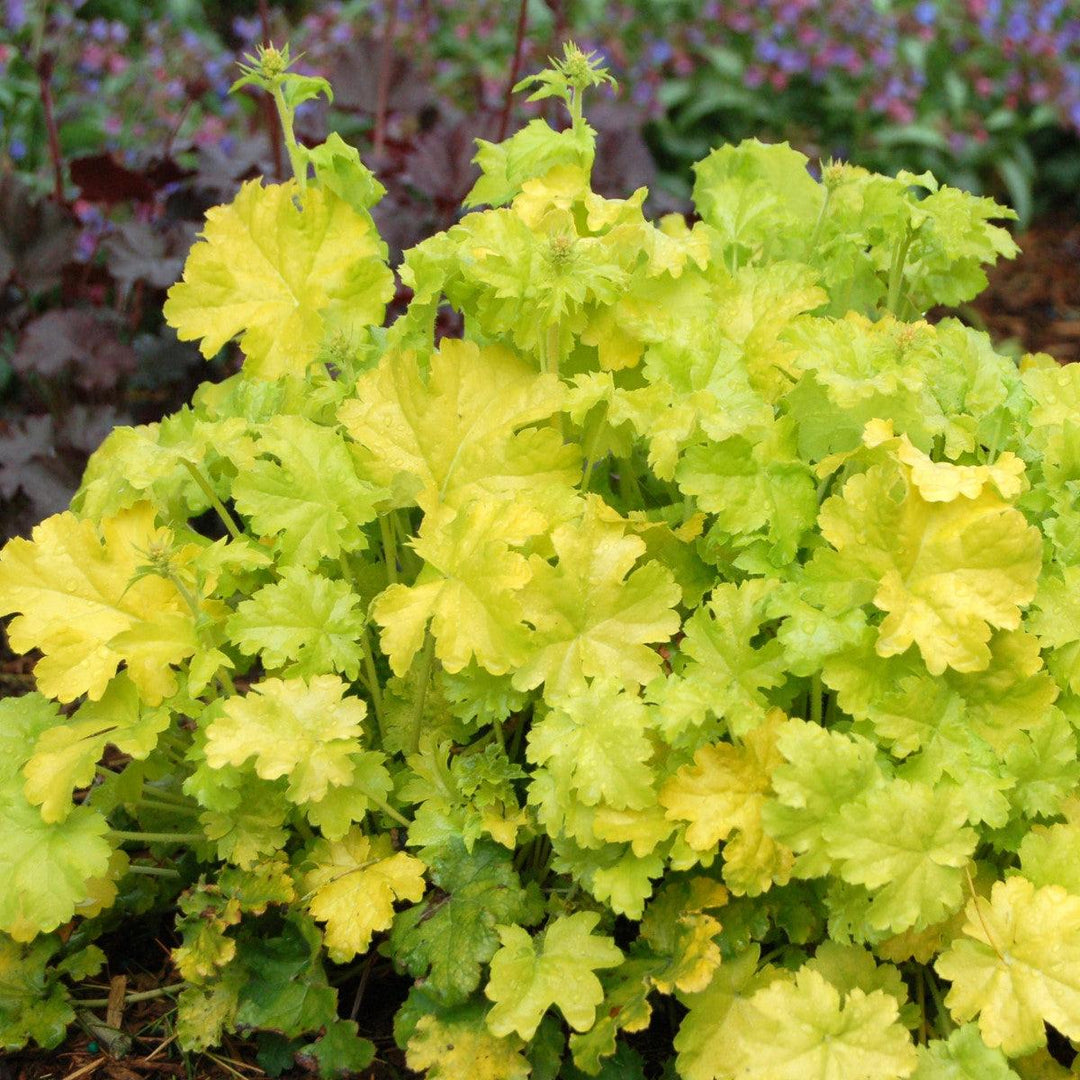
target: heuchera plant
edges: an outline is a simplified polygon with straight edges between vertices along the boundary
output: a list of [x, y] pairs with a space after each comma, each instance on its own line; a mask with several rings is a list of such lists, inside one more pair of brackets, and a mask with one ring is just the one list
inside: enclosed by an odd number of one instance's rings
[[[268, 48], [245, 74], [276, 98], [296, 176], [281, 186], [249, 181], [230, 205], [212, 208], [165, 314], [208, 358], [238, 337], [245, 367], [160, 424], [116, 430], [93, 458], [73, 505], [0, 555], [0, 603], [16, 650], [40, 649], [37, 693], [0, 703], [0, 1045], [57, 1045], [105, 958], [94, 938], [156, 911], [176, 911], [177, 1037], [190, 1050], [255, 1031], [275, 1061], [299, 1058], [328, 1077], [363, 1068], [374, 1050], [339, 1013], [334, 979], [377, 949], [415, 981], [394, 1028], [410, 1067], [434, 1080], [643, 1076], [634, 1038], [666, 996], [676, 1033], [665, 1075], [685, 1080], [1052, 1076], [1046, 1028], [1080, 1040], [1080, 527], [1080, 370], [1031, 356], [1019, 367], [959, 321], [924, 322], [930, 306], [965, 302], [984, 285], [983, 266], [1015, 251], [998, 205], [908, 173], [889, 178], [830, 162], [817, 182], [791, 148], [754, 142], [716, 150], [696, 167], [697, 223], [643, 216], [644, 189], [617, 201], [590, 192], [593, 140], [581, 94], [607, 76], [573, 46], [564, 59], [527, 84], [570, 107], [565, 132], [537, 120], [501, 145], [481, 143], [473, 214], [407, 253], [399, 275], [415, 296], [402, 319], [380, 328], [395, 283], [368, 212], [381, 187], [340, 138], [309, 149], [291, 139], [295, 106], [329, 89]], [[434, 341], [435, 314], [446, 303], [464, 316], [464, 338]]]

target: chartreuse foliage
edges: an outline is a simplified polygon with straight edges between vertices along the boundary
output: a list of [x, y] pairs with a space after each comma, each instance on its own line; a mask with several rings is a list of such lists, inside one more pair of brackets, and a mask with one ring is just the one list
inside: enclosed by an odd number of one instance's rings
[[[244, 369], [160, 424], [116, 431], [94, 457], [73, 506], [0, 554], [0, 602], [15, 649], [40, 651], [37, 693], [0, 703], [0, 1042], [57, 1045], [103, 961], [93, 937], [151, 912], [176, 914], [177, 1034], [189, 1050], [255, 1031], [269, 1067], [296, 1060], [330, 1078], [363, 1068], [374, 1050], [340, 1014], [337, 987], [388, 960], [414, 983], [394, 1027], [409, 1066], [435, 1080], [643, 1076], [635, 1033], [676, 1023], [666, 1075], [689, 1080], [945, 1080], [1048, 1075], [1047, 1029], [1080, 1041], [1080, 371], [1035, 356], [1015, 365], [959, 321], [924, 322], [928, 307], [973, 297], [989, 262], [1014, 250], [999, 206], [916, 176], [884, 177], [829, 163], [818, 183], [794, 150], [752, 142], [717, 149], [697, 168], [697, 224], [645, 216], [645, 191], [607, 200], [589, 188], [594, 142], [580, 99], [605, 73], [571, 47], [564, 60], [529, 84], [570, 106], [566, 132], [537, 120], [502, 145], [481, 144], [472, 213], [407, 253], [399, 274], [414, 296], [403, 318], [381, 328], [393, 279], [369, 212], [381, 188], [341, 139], [308, 149], [292, 140], [292, 110], [328, 86], [288, 72], [287, 55], [266, 50], [244, 74], [276, 98], [296, 176], [283, 185], [253, 181], [210, 215], [165, 313], [208, 357], [238, 338]], [[465, 316], [463, 338], [435, 340], [433, 316], [446, 303]]]

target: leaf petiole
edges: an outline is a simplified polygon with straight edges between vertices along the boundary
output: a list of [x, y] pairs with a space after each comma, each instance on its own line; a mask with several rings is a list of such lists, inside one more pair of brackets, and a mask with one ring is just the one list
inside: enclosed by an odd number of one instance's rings
[[200, 488], [208, 500], [232, 538], [236, 540], [241, 539], [243, 534], [232, 517], [224, 506], [211, 485], [200, 469], [191, 462], [185, 459], [182, 463]]
[[148, 843], [168, 843], [185, 844], [205, 842], [207, 838], [203, 832], [194, 832], [182, 833], [126, 831], [120, 830], [110, 830], [109, 835], [115, 840], [121, 843], [129, 842]]

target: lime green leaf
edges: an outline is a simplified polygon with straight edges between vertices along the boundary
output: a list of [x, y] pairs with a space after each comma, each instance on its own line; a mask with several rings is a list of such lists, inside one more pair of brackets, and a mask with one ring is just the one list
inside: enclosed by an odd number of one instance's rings
[[228, 930], [239, 923], [241, 918], [241, 905], [232, 897], [225, 896], [212, 887], [201, 886], [185, 891], [179, 899], [178, 906], [184, 917], [177, 919], [177, 929], [183, 943], [172, 950], [172, 958], [181, 976], [191, 982], [211, 978], [235, 957], [237, 946], [236, 938], [227, 935]]
[[348, 832], [352, 824], [363, 820], [364, 815], [385, 805], [394, 785], [385, 765], [385, 755], [380, 751], [359, 751], [354, 749], [351, 755], [352, 779], [347, 785], [330, 787], [321, 799], [307, 803], [303, 809], [308, 820], [329, 840], [339, 840]]
[[914, 653], [884, 659], [875, 653], [872, 630], [824, 663], [823, 679], [835, 691], [841, 707], [853, 717], [871, 720], [879, 737], [889, 743], [894, 756], [905, 756], [921, 748], [930, 749], [943, 738], [970, 739], [972, 732], [1002, 754], [1015, 744], [1017, 732], [1037, 726], [1046, 719], [1059, 692], [1052, 677], [1044, 669], [1037, 638], [1021, 630], [995, 632], [989, 642], [990, 662], [984, 670], [970, 674], [949, 669], [937, 677], [931, 676]]
[[473, 664], [456, 673], [443, 673], [441, 682], [444, 694], [454, 716], [467, 724], [481, 725], [500, 722], [521, 709], [527, 699], [527, 695], [514, 689], [509, 677], [493, 675], [477, 665]]
[[571, 1034], [570, 1041], [574, 1067], [572, 1076], [580, 1078], [583, 1073], [595, 1077], [604, 1068], [607, 1075], [611, 1075], [610, 1069], [621, 1063], [617, 1058], [602, 1066], [602, 1060], [616, 1054], [621, 1045], [617, 1041], [619, 1031], [641, 1031], [648, 1027], [652, 1013], [648, 998], [653, 988], [650, 975], [659, 965], [654, 958], [626, 960], [619, 968], [603, 977], [605, 996], [594, 1025], [586, 1032]]
[[[591, 1059], [583, 1057], [583, 1061], [589, 1068], [579, 1067], [577, 1058], [565, 1064], [560, 1075], [563, 1080], [646, 1080], [645, 1063], [641, 1053], [625, 1042], [618, 1042], [613, 1047], [613, 1056], [602, 1063], [592, 1064]], [[584, 1036], [572, 1035], [571, 1042], [588, 1039], [592, 1032]]]
[[313, 568], [323, 557], [336, 558], [344, 551], [356, 551], [366, 546], [362, 525], [375, 519], [374, 504], [386, 493], [358, 475], [357, 468], [343, 435], [331, 428], [324, 427], [300, 416], [277, 415], [260, 429], [257, 451], [277, 461], [262, 457], [236, 479], [232, 489], [238, 511], [251, 519], [257, 532], [275, 537], [284, 562]]
[[803, 677], [811, 676], [821, 671], [833, 655], [862, 640], [867, 623], [865, 613], [858, 608], [836, 614], [824, 611], [807, 603], [800, 594], [801, 590], [793, 583], [785, 583], [769, 598], [768, 611], [771, 616], [785, 618], [775, 635], [782, 646], [787, 667], [792, 674]]
[[230, 965], [209, 987], [189, 986], [183, 989], [177, 998], [176, 1032], [180, 1045], [188, 1050], [198, 1051], [220, 1044], [223, 1033], [233, 1029], [240, 993], [247, 976], [241, 965]]
[[477, 139], [478, 152], [473, 159], [483, 173], [464, 200], [464, 205], [470, 208], [486, 204], [497, 208], [508, 203], [520, 192], [525, 181], [544, 175], [557, 166], [578, 166], [587, 175], [591, 169], [594, 153], [595, 132], [585, 123], [562, 131], [555, 131], [543, 119], [534, 119], [508, 139], [499, 144]]
[[565, 394], [556, 377], [539, 374], [508, 350], [495, 344], [480, 348], [472, 342], [445, 339], [431, 357], [426, 381], [421, 375], [420, 358], [412, 352], [386, 354], [377, 368], [358, 379], [355, 394], [341, 406], [340, 417], [348, 432], [371, 453], [370, 472], [380, 483], [422, 500], [427, 507], [436, 501], [458, 507], [480, 491], [507, 498], [519, 495], [534, 499], [548, 486], [569, 487], [578, 480], [578, 452], [562, 442], [554, 429], [528, 427], [558, 411]]
[[121, 752], [140, 760], [146, 758], [156, 746], [158, 734], [170, 725], [170, 712], [164, 708], [149, 710], [141, 708], [137, 690], [124, 672], [110, 682], [100, 700], [86, 702], [76, 712], [69, 723], [57, 725], [42, 733], [23, 771], [27, 781], [24, 789], [27, 799], [39, 807], [45, 822], [62, 822], [72, 808], [71, 794], [75, 789], [88, 787], [93, 781], [97, 765], [107, 744], [115, 745]]
[[38, 686], [48, 695], [68, 703], [84, 693], [98, 700], [121, 663], [126, 663], [129, 676], [145, 702], [153, 705], [176, 692], [176, 677], [170, 666], [190, 656], [197, 648], [193, 614], [173, 582], [153, 575], [132, 580], [157, 536], [154, 508], [144, 502], [101, 523], [100, 528], [69, 513], [56, 515], [35, 528], [32, 541], [13, 539], [0, 554], [0, 613], [22, 612], [8, 627], [11, 646], [22, 653], [39, 647], [45, 655], [36, 668]]
[[1056, 453], [1052, 443], [1054, 435], [1063, 435], [1067, 425], [1075, 423], [1080, 395], [1080, 375], [1068, 365], [1062, 365], [1043, 353], [1033, 359], [1042, 359], [1042, 363], [1028, 365], [1023, 373], [1023, 385], [1032, 404], [1028, 418], [1033, 429], [1032, 438], [1037, 446], [1050, 444], [1047, 448], [1050, 455]]
[[56, 937], [43, 937], [28, 945], [18, 943], [5, 937], [0, 937], [0, 1050], [11, 1051], [21, 1049], [30, 1039], [45, 1050], [53, 1049], [63, 1041], [68, 1027], [75, 1019], [75, 1013], [68, 1000], [67, 992], [47, 963], [62, 946]]
[[612, 392], [611, 419], [627, 420], [649, 441], [649, 463], [658, 477], [669, 481], [674, 475], [678, 451], [693, 440], [698, 427], [710, 438], [720, 442], [768, 423], [773, 417], [773, 409], [752, 386], [739, 346], [719, 334], [717, 327], [709, 324], [690, 348], [672, 339], [649, 347], [642, 366], [650, 385], [640, 390]]
[[824, 838], [825, 830], [836, 821], [845, 805], [884, 782], [884, 778], [875, 761], [876, 746], [867, 739], [821, 728], [805, 721], [790, 719], [778, 735], [777, 747], [787, 762], [773, 769], [772, 784], [777, 797], [762, 808], [762, 819], [767, 833], [797, 853], [793, 872], [800, 877], [822, 876], [829, 871], [833, 861]]
[[226, 811], [206, 811], [198, 818], [208, 841], [213, 843], [219, 858], [226, 860], [244, 869], [252, 869], [265, 857], [281, 850], [288, 840], [289, 834], [285, 824], [288, 813], [288, 804], [278, 792], [268, 799], [265, 787], [252, 777], [233, 791], [237, 806]]
[[98, 975], [106, 965], [107, 958], [102, 950], [96, 945], [89, 945], [70, 953], [57, 963], [56, 968], [57, 972], [75, 981], [80, 981]]
[[644, 809], [655, 801], [649, 762], [653, 750], [646, 732], [648, 719], [646, 707], [640, 697], [627, 693], [617, 683], [598, 677], [582, 693], [566, 698], [554, 698], [552, 710], [530, 727], [527, 755], [529, 761], [547, 766], [567, 792], [573, 792], [585, 804], [591, 806], [601, 802], [615, 809]]
[[95, 520], [115, 514], [143, 500], [153, 503], [165, 520], [193, 517], [209, 508], [210, 502], [187, 466], [197, 467], [220, 498], [228, 498], [228, 483], [235, 470], [249, 466], [254, 456], [254, 444], [246, 418], [233, 416], [207, 421], [186, 407], [155, 424], [114, 428], [91, 457], [71, 507], [81, 516]]
[[[786, 342], [789, 330], [806, 313], [822, 306], [828, 297], [817, 284], [817, 274], [802, 262], [775, 262], [767, 266], [744, 266], [729, 276], [713, 270], [716, 280], [712, 297], [717, 319], [725, 337], [737, 345], [741, 354], [741, 365], [747, 373], [751, 387], [765, 400], [774, 403], [786, 394], [798, 376], [793, 364], [794, 348]], [[714, 438], [723, 437], [709, 431], [710, 422], [703, 420], [701, 427]], [[721, 397], [718, 403], [721, 409], [726, 408], [726, 401]]]
[[385, 194], [385, 189], [372, 172], [361, 161], [358, 150], [345, 142], [336, 132], [331, 132], [323, 143], [314, 147], [302, 148], [304, 156], [314, 169], [317, 183], [344, 201], [361, 217], [367, 217], [367, 213]]
[[487, 1017], [488, 1029], [500, 1038], [515, 1032], [523, 1039], [531, 1039], [547, 1009], [557, 1005], [574, 1031], [584, 1031], [593, 1025], [597, 1007], [603, 999], [603, 990], [594, 970], [619, 966], [624, 956], [610, 937], [592, 934], [600, 917], [594, 912], [581, 911], [552, 920], [535, 942], [521, 926], [499, 926], [497, 930], [502, 944], [491, 963], [491, 977], [485, 989], [486, 996], [495, 1003]]
[[30, 941], [40, 932], [51, 932], [66, 923], [81, 909], [92, 908], [98, 883], [109, 876], [113, 849], [105, 837], [109, 828], [103, 816], [88, 807], [75, 807], [64, 821], [52, 824], [44, 822], [37, 808], [26, 803], [19, 784], [0, 787], [0, 810], [5, 824], [0, 836], [0, 929], [18, 941]]
[[779, 237], [809, 235], [820, 212], [825, 192], [809, 175], [807, 158], [784, 143], [769, 146], [756, 140], [745, 140], [737, 146], [725, 146], [715, 150], [695, 166], [694, 202], [703, 219], [718, 231], [727, 250], [733, 252], [737, 261], [756, 260]]
[[816, 483], [808, 466], [796, 454], [793, 423], [786, 420], [768, 425], [764, 430], [688, 449], [676, 470], [675, 479], [683, 493], [695, 497], [698, 508], [716, 515], [714, 527], [733, 536], [750, 539], [763, 531], [771, 545], [770, 554], [780, 565], [793, 559], [803, 533], [813, 524], [817, 511]]
[[816, 971], [804, 966], [792, 981], [779, 980], [756, 992], [749, 1002], [746, 1026], [739, 1031], [734, 1054], [741, 1065], [740, 1075], [769, 1080], [831, 1080], [836, 1076], [848, 1080], [894, 1080], [912, 1075], [916, 1065], [916, 1050], [898, 1018], [898, 1004], [892, 994], [878, 989], [869, 994], [857, 988], [843, 995]]
[[0, 788], [16, 785], [25, 762], [30, 758], [40, 737], [51, 728], [63, 721], [57, 704], [35, 690], [21, 697], [11, 696], [0, 699]]
[[567, 817], [567, 833], [580, 838], [591, 846], [585, 848], [572, 840], [553, 838], [554, 856], [552, 865], [555, 870], [580, 883], [590, 894], [617, 914], [636, 920], [641, 918], [645, 904], [653, 890], [653, 880], [661, 876], [664, 870], [664, 859], [657, 852], [647, 851], [639, 855], [642, 845], [609, 843], [596, 848], [596, 842], [585, 827], [576, 827], [579, 823], [572, 820], [573, 811]]
[[1074, 692], [1080, 690], [1080, 606], [1076, 598], [1080, 595], [1080, 565], [1060, 567], [1060, 574], [1044, 573], [1040, 580], [1038, 590], [1027, 625], [1037, 636], [1043, 648], [1057, 650], [1052, 667], [1059, 675], [1059, 679]]
[[987, 197], [978, 197], [957, 188], [942, 186], [914, 204], [911, 221], [918, 228], [905, 265], [905, 289], [917, 311], [924, 311], [935, 304], [956, 306], [976, 296], [988, 283], [981, 266], [996, 263], [999, 257], [1013, 258], [1019, 250], [1010, 233], [1003, 227], [990, 224], [991, 219], [1015, 219], [1015, 212]]
[[270, 671], [290, 665], [283, 673], [287, 676], [312, 676], [329, 671], [339, 671], [351, 680], [357, 677], [363, 653], [361, 642], [366, 626], [361, 599], [346, 581], [333, 580], [301, 567], [286, 567], [279, 581], [258, 590], [238, 606], [227, 625], [230, 639], [249, 655], [261, 655], [264, 669]]
[[895, 779], [843, 807], [837, 817], [822, 829], [830, 856], [839, 862], [839, 874], [848, 882], [866, 886], [873, 894], [867, 917], [873, 928], [898, 932], [939, 922], [961, 905], [964, 876], [978, 839], [974, 830], [966, 826], [967, 810], [956, 788], [936, 788]]
[[490, 960], [498, 947], [497, 923], [531, 925], [543, 914], [537, 893], [523, 889], [511, 863], [511, 854], [491, 843], [480, 843], [469, 853], [459, 844], [432, 860], [430, 879], [439, 891], [431, 895], [426, 902], [396, 915], [389, 943], [396, 961], [416, 978], [424, 978], [425, 987], [451, 1006], [462, 1003], [480, 984], [482, 966]]
[[979, 897], [968, 902], [963, 937], [956, 940], [934, 965], [942, 977], [953, 982], [945, 1001], [954, 1018], [962, 1024], [978, 1015], [979, 1030], [986, 1045], [1013, 1056], [1033, 1051], [1046, 1043], [1045, 1024], [1050, 1023], [1068, 1038], [1080, 1038], [1080, 897], [1070, 896], [1060, 885], [1037, 887], [1021, 876], [994, 885], [989, 903]]
[[689, 659], [680, 676], [669, 678], [661, 691], [661, 721], [672, 735], [685, 714], [700, 724], [709, 712], [723, 718], [734, 735], [744, 735], [766, 717], [769, 702], [762, 691], [778, 686], [784, 679], [783, 647], [773, 639], [758, 647], [754, 642], [767, 618], [768, 601], [776, 584], [764, 579], [753, 579], [738, 585], [723, 583], [715, 586], [708, 604], [698, 608], [685, 625], [681, 651]]
[[1000, 1050], [987, 1047], [974, 1024], [966, 1024], [955, 1030], [947, 1039], [934, 1039], [918, 1048], [918, 1066], [911, 1080], [1020, 1080], [1010, 1067]]
[[397, 900], [419, 901], [425, 891], [424, 863], [403, 852], [393, 852], [389, 836], [368, 837], [355, 827], [341, 841], [318, 840], [307, 855], [309, 868], [302, 879], [311, 916], [325, 925], [325, 944], [332, 961], [343, 963], [366, 951], [375, 932], [389, 928], [394, 916], [393, 904]]
[[331, 787], [346, 786], [353, 778], [352, 752], [357, 749], [367, 705], [356, 697], [343, 697], [348, 686], [333, 674], [313, 677], [310, 681], [270, 679], [253, 686], [247, 696], [227, 698], [221, 713], [207, 726], [206, 761], [215, 770], [227, 765], [240, 766], [254, 756], [254, 772], [265, 781], [289, 776], [288, 798], [298, 804], [322, 799]]
[[436, 1015], [426, 1014], [419, 1019], [408, 1042], [406, 1061], [410, 1069], [423, 1072], [427, 1080], [526, 1080], [532, 1071], [530, 1063], [523, 1055], [524, 1043], [516, 1035], [496, 1036], [486, 1027], [483, 1006], [470, 1005], [445, 1014]]
[[385, 263], [386, 250], [367, 214], [361, 215], [332, 192], [309, 187], [300, 210], [296, 181], [263, 187], [260, 181], [246, 182], [232, 203], [207, 212], [205, 230], [187, 258], [182, 282], [172, 287], [165, 305], [165, 318], [183, 341], [200, 340], [201, 354], [209, 359], [237, 334], [247, 359], [247, 373], [267, 378], [304, 370], [315, 358], [324, 340], [332, 334], [354, 339], [364, 328], [382, 323], [385, 304], [393, 294], [393, 278]]
[[[629, 249], [633, 244], [648, 254], [648, 259], [633, 269], [620, 294], [612, 302], [592, 307], [588, 314], [588, 324], [579, 336], [581, 343], [595, 347], [601, 372], [613, 372], [637, 366], [649, 345], [686, 334], [687, 326], [697, 319], [709, 299], [708, 283], [697, 271], [708, 263], [708, 239], [700, 222], [683, 237], [670, 237], [641, 218], [637, 223], [623, 222], [617, 226]], [[659, 436], [667, 425], [654, 410], [662, 399], [643, 390], [617, 392], [613, 399], [618, 413], [634, 415], [634, 427], [643, 434], [659, 421], [654, 432]], [[674, 407], [682, 413], [681, 402]]]
[[554, 568], [537, 554], [528, 559], [533, 578], [523, 596], [526, 619], [536, 627], [531, 656], [514, 676], [514, 687], [531, 690], [544, 681], [547, 698], [582, 690], [587, 677], [609, 676], [629, 686], [643, 685], [660, 671], [661, 659], [648, 643], [667, 641], [680, 626], [675, 608], [681, 594], [669, 570], [654, 561], [632, 570], [646, 546], [638, 537], [625, 535], [622, 525], [605, 521], [591, 502], [581, 520], [558, 527], [550, 535], [559, 562]]
[[[844, 945], [832, 940], [826, 940], [817, 947], [813, 958], [806, 963], [805, 967], [819, 973], [836, 989], [844, 995], [857, 988], [868, 993], [877, 990], [886, 992], [895, 998], [902, 1015], [905, 1011], [904, 1007], [908, 1002], [908, 992], [899, 969], [891, 963], [876, 963], [873, 953], [859, 945]], [[921, 1018], [917, 1010], [912, 1010], [917, 1020]]]
[[181, 894], [177, 904], [184, 917], [176, 921], [183, 943], [172, 951], [173, 960], [181, 974], [188, 981], [197, 982], [218, 977], [221, 969], [237, 955], [238, 937], [229, 934], [230, 929], [240, 924], [243, 913], [261, 915], [272, 905], [289, 904], [297, 898], [287, 859], [280, 853], [247, 870], [226, 868], [212, 885], [203, 881]]
[[902, 170], [895, 178], [871, 173], [862, 167], [830, 162], [823, 172], [832, 196], [820, 226], [814, 229], [817, 246], [805, 256], [822, 267], [833, 295], [844, 298], [844, 307], [874, 309], [885, 297], [886, 285], [895, 273], [903, 275], [891, 302], [919, 315], [938, 302], [954, 306], [976, 295], [987, 283], [981, 264], [994, 262], [999, 255], [1015, 255], [1016, 245], [1005, 229], [989, 224], [989, 219], [1014, 216], [1011, 211], [991, 201], [954, 188], [940, 187], [930, 173], [916, 175]]
[[1076, 730], [1061, 709], [1054, 708], [1030, 726], [1030, 730], [1019, 733], [1005, 752], [1004, 759], [1008, 775], [1017, 781], [1011, 792], [1011, 801], [1025, 813], [1032, 816], [1054, 816], [1061, 811], [1063, 801], [1074, 793], [1080, 780], [1080, 763], [1078, 759]]
[[[455, 308], [470, 311], [470, 321], [489, 339], [505, 338], [537, 359], [543, 369], [558, 362], [572, 347], [574, 333], [584, 330], [595, 307], [611, 305], [622, 297], [639, 262], [640, 246], [626, 243], [614, 221], [624, 215], [639, 215], [644, 188], [629, 200], [604, 200], [589, 195], [584, 174], [577, 168], [565, 167], [554, 170], [543, 179], [528, 181], [513, 207], [469, 215], [447, 233], [429, 239], [412, 250], [402, 270], [402, 280], [416, 291], [414, 303], [431, 304], [443, 293]], [[546, 328], [558, 328], [558, 338]], [[602, 231], [594, 234], [590, 222]]]
[[1035, 825], [1021, 843], [1018, 852], [1024, 877], [1037, 888], [1049, 885], [1059, 885], [1072, 895], [1080, 896], [1080, 825], [1071, 821], [1048, 826]]
[[758, 972], [759, 947], [754, 945], [721, 963], [706, 989], [681, 998], [690, 1010], [683, 1019], [674, 1040], [678, 1075], [686, 1080], [725, 1080], [734, 1074], [733, 1045], [738, 1033], [751, 1019], [748, 1001], [755, 991], [768, 985], [778, 974], [769, 966]]
[[795, 347], [790, 363], [803, 374], [795, 388], [785, 397], [785, 405], [798, 422], [798, 442], [800, 453], [810, 460], [820, 460], [832, 453], [849, 451], [859, 446], [866, 423], [878, 417], [889, 417], [898, 433], [906, 434], [917, 448], [929, 452], [935, 437], [947, 431], [948, 421], [933, 392], [946, 362], [937, 347], [936, 330], [924, 324], [911, 324], [886, 315], [876, 322], [856, 312], [848, 312], [842, 319], [820, 318], [801, 319], [784, 336]]
[[[227, 766], [214, 768], [205, 761], [205, 734], [201, 730], [189, 755], [201, 762], [183, 784], [184, 793], [196, 799], [205, 809], [199, 819], [208, 840], [216, 845], [218, 856], [249, 870], [265, 855], [283, 850], [288, 836], [284, 824], [292, 806], [285, 796], [285, 781], [267, 782], [251, 772]], [[219, 699], [203, 714], [202, 723], [207, 725], [223, 715], [223, 700]]]

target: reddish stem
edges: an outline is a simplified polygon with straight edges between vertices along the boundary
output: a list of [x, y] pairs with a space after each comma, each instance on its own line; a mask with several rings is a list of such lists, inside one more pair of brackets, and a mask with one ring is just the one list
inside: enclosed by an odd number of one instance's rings
[[65, 204], [63, 169], [63, 161], [55, 115], [54, 104], [51, 89], [51, 78], [54, 67], [54, 58], [51, 53], [43, 52], [38, 59], [37, 72], [47, 134], [49, 151], [54, 175], [54, 197], [59, 204]]
[[521, 0], [516, 27], [515, 48], [497, 135], [496, 142], [502, 142], [507, 134], [512, 109], [513, 89], [518, 81], [522, 58], [527, 19], [527, 0]]
[[193, 99], [189, 96], [180, 111], [177, 120], [168, 134], [163, 153], [163, 158], [167, 159], [171, 157], [173, 145], [179, 132], [185, 121], [194, 103]]
[[[285, 175], [283, 144], [283, 137], [273, 100], [268, 95], [259, 95], [271, 141], [276, 182], [281, 183]], [[268, 0], [259, 0], [258, 5], [264, 46], [271, 45], [271, 30]]]
[[376, 113], [373, 140], [373, 149], [376, 159], [381, 158], [385, 144], [393, 42], [398, 16], [399, 0], [393, 0], [390, 7], [383, 37], [380, 54], [377, 88]]

